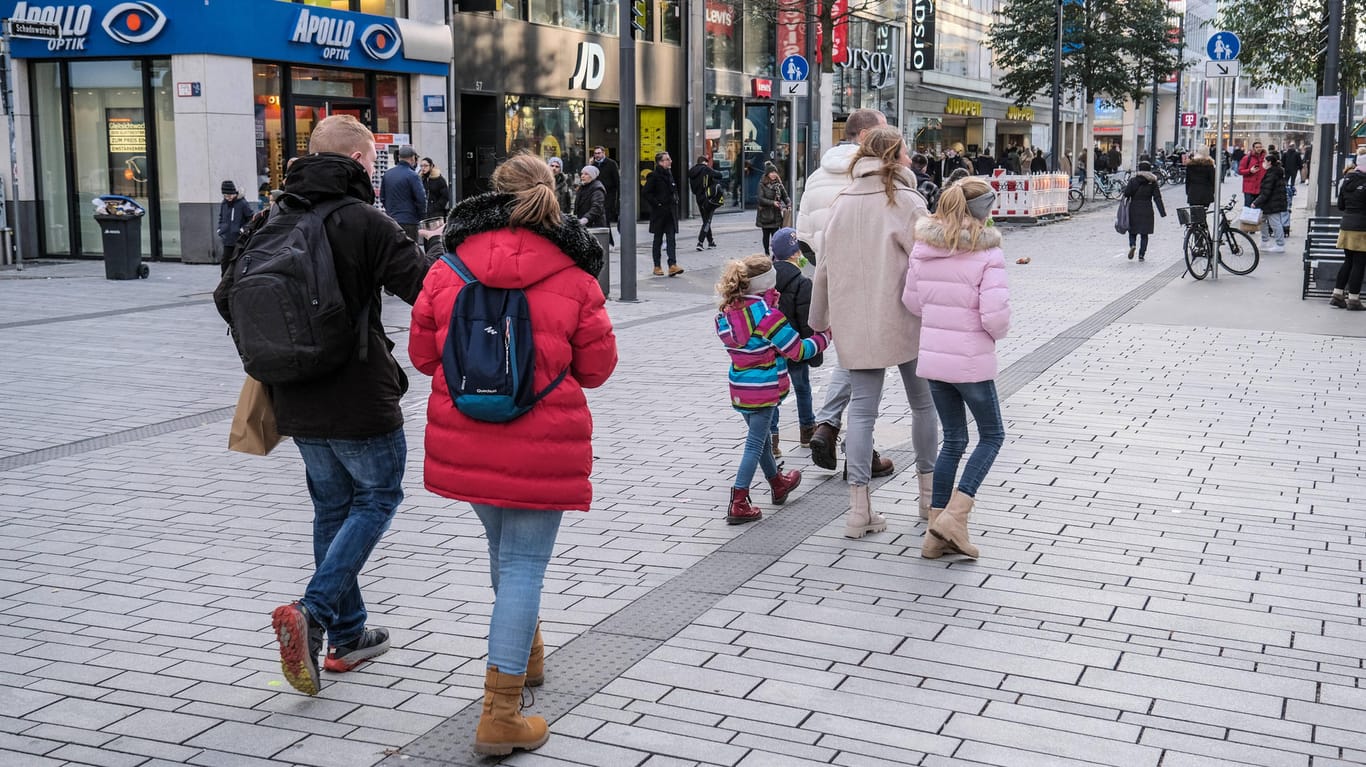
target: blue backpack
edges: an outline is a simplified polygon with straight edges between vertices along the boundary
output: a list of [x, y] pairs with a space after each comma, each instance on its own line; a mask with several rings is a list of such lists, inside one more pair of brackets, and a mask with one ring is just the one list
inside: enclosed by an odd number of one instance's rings
[[491, 288], [477, 280], [455, 253], [446, 253], [441, 259], [465, 282], [454, 302], [443, 352], [442, 365], [451, 399], [458, 411], [475, 420], [496, 423], [508, 422], [525, 413], [563, 381], [569, 371], [568, 365], [542, 392], [533, 389], [535, 352], [528, 304], [524, 290]]

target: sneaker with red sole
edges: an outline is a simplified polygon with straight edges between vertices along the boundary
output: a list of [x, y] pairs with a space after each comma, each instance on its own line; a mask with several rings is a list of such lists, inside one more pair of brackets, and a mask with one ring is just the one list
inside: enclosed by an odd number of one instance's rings
[[374, 629], [366, 629], [358, 639], [346, 645], [329, 647], [323, 666], [326, 671], [340, 673], [351, 671], [364, 662], [387, 652], [390, 648], [388, 630], [381, 628]]
[[324, 628], [313, 620], [304, 606], [297, 601], [277, 608], [272, 612], [272, 625], [279, 643], [282, 673], [291, 686], [297, 690], [311, 696], [316, 695], [320, 688], [320, 674], [318, 658], [323, 646], [325, 635]]

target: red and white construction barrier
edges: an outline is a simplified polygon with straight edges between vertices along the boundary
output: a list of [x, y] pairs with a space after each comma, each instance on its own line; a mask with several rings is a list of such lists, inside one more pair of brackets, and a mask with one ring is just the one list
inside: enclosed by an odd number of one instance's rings
[[1068, 213], [1068, 192], [1070, 188], [1070, 179], [1064, 174], [1008, 175], [1002, 169], [998, 169], [989, 181], [997, 195], [996, 204], [991, 213], [994, 219], [1036, 219], [1046, 216]]

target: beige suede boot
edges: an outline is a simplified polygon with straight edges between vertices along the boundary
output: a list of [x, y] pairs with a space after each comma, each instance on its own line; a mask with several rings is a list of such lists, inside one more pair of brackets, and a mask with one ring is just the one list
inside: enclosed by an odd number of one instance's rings
[[527, 666], [525, 686], [530, 687], [542, 686], [544, 682], [544, 661], [545, 657], [543, 640], [540, 627], [540, 622], [538, 621], [534, 635]]
[[944, 510], [929, 526], [930, 533], [944, 542], [949, 551], [956, 552], [974, 559], [978, 558], [979, 549], [969, 541], [968, 522], [974, 503], [974, 498], [955, 489], [948, 504]]
[[886, 519], [872, 510], [869, 489], [866, 485], [860, 486], [850, 485], [850, 500], [851, 508], [847, 518], [844, 536], [857, 539], [869, 533], [885, 531], [886, 527]]
[[933, 472], [922, 472], [917, 474], [919, 490], [919, 496], [918, 500], [919, 508], [919, 514], [922, 519], [931, 519], [930, 512], [932, 502], [933, 484]]
[[[932, 559], [940, 558], [945, 552], [946, 546], [939, 538], [930, 533], [927, 527], [922, 543], [922, 549], [921, 553], [923, 558]], [[931, 526], [944, 509], [935, 508], [929, 509], [929, 518]]]
[[523, 717], [521, 713], [521, 695], [525, 680], [525, 675], [502, 674], [497, 667], [488, 667], [486, 672], [485, 693], [482, 713], [477, 726], [474, 748], [476, 753], [487, 755], [508, 755], [515, 749], [534, 750], [548, 741], [549, 731], [544, 718], [537, 716]]

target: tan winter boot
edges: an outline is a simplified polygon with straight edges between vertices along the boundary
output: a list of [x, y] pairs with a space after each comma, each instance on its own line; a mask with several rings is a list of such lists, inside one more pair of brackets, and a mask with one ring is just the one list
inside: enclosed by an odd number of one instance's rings
[[979, 549], [969, 541], [968, 522], [974, 503], [973, 497], [955, 489], [947, 506], [929, 525], [929, 532], [943, 543], [948, 551], [959, 553], [974, 559], [978, 558]]
[[933, 484], [933, 472], [922, 472], [917, 475], [918, 480], [919, 494], [918, 501], [920, 518], [928, 520], [931, 519], [930, 511], [932, 502]]
[[539, 622], [538, 620], [534, 635], [527, 666], [525, 686], [530, 687], [542, 686], [544, 682], [544, 645]]
[[[942, 541], [931, 533], [930, 534], [928, 526], [922, 542], [922, 549], [921, 553], [923, 558], [932, 559], [940, 558], [945, 553], [946, 547]], [[933, 526], [934, 522], [943, 511], [943, 509], [935, 508], [929, 509], [929, 516], [930, 524]]]
[[872, 510], [869, 489], [866, 485], [858, 486], [850, 485], [850, 498], [851, 508], [846, 521], [845, 537], [857, 539], [869, 533], [881, 532], [886, 529], [886, 519]]
[[489, 667], [486, 672], [485, 691], [483, 710], [477, 726], [474, 748], [476, 753], [487, 755], [509, 755], [515, 749], [534, 750], [548, 741], [549, 731], [544, 718], [537, 716], [523, 717], [521, 713], [521, 695], [526, 676], [503, 674], [495, 667]]

